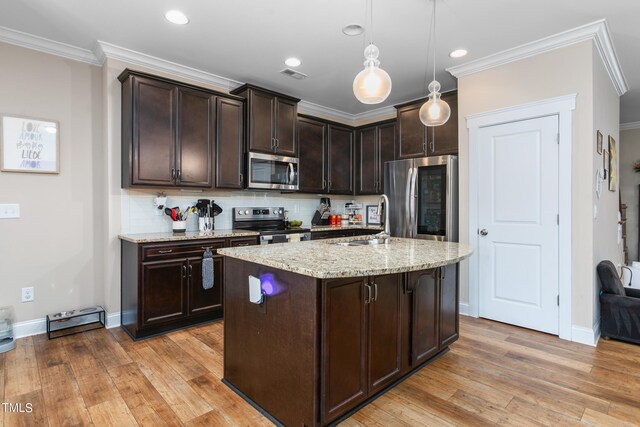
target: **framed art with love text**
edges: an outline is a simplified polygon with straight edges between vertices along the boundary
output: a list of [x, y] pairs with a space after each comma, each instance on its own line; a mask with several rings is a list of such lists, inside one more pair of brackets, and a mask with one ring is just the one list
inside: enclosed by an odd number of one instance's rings
[[0, 122], [0, 170], [4, 172], [23, 172], [55, 174], [59, 173], [59, 125], [56, 121], [16, 116], [2, 115]]

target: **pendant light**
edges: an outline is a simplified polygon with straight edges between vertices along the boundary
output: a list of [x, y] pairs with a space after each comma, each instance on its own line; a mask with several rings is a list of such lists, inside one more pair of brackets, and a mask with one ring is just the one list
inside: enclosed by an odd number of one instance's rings
[[442, 125], [446, 123], [450, 117], [451, 111], [449, 106], [441, 97], [440, 91], [441, 87], [440, 83], [436, 79], [436, 32], [435, 28], [436, 24], [436, 0], [433, 0], [432, 29], [433, 53], [433, 80], [428, 86], [429, 93], [428, 97], [428, 101], [423, 104], [419, 112], [419, 116], [422, 123], [426, 126], [433, 127]]
[[379, 53], [378, 47], [373, 44], [372, 17], [372, 0], [368, 0], [369, 10], [369, 44], [364, 51], [364, 68], [355, 78], [353, 82], [353, 91], [355, 96], [361, 103], [368, 104], [377, 104], [386, 100], [390, 93], [392, 85], [390, 77], [386, 72], [379, 67], [380, 63], [378, 59]]

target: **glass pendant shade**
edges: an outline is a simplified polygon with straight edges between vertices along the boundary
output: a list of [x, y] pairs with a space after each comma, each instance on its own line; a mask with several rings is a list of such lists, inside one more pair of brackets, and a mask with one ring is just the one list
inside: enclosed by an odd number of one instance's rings
[[355, 96], [361, 103], [368, 104], [377, 104], [386, 100], [390, 93], [392, 85], [390, 75], [379, 67], [380, 61], [377, 59], [379, 55], [379, 50], [374, 44], [370, 44], [364, 51], [364, 55], [366, 59], [364, 63], [364, 68], [355, 78], [353, 82], [353, 91]]
[[422, 123], [426, 126], [433, 127], [445, 124], [448, 120], [451, 114], [451, 110], [449, 106], [445, 101], [441, 99], [441, 95], [439, 92], [440, 88], [440, 84], [435, 80], [430, 83], [429, 88], [430, 92], [428, 96], [429, 97], [428, 101], [423, 104], [419, 111], [419, 116]]

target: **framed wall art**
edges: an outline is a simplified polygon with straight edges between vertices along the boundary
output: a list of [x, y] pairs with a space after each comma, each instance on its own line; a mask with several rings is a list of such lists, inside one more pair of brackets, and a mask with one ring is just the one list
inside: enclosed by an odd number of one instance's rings
[[597, 152], [598, 154], [602, 154], [603, 148], [603, 136], [602, 134], [598, 129], [597, 134]]
[[603, 150], [603, 179], [608, 179], [609, 175], [609, 154], [608, 150]]
[[4, 172], [23, 172], [55, 174], [59, 173], [59, 125], [56, 121], [16, 116], [2, 115], [0, 122], [0, 170]]
[[614, 138], [609, 135], [608, 138], [608, 149], [609, 155], [608, 164], [609, 188], [610, 191], [616, 191], [617, 187], [617, 153], [616, 142]]
[[366, 207], [366, 211], [367, 225], [381, 225], [381, 217], [377, 212], [377, 205], [367, 205]]

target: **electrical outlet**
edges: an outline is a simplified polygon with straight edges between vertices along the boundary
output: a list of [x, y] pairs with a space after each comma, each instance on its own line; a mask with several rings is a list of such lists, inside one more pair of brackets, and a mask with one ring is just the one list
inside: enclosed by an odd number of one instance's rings
[[23, 288], [22, 289], [22, 295], [21, 302], [33, 302], [34, 300], [34, 287], [25, 287]]
[[18, 204], [1, 204], [0, 207], [0, 218], [8, 219], [15, 218], [19, 218], [20, 216], [20, 205]]

